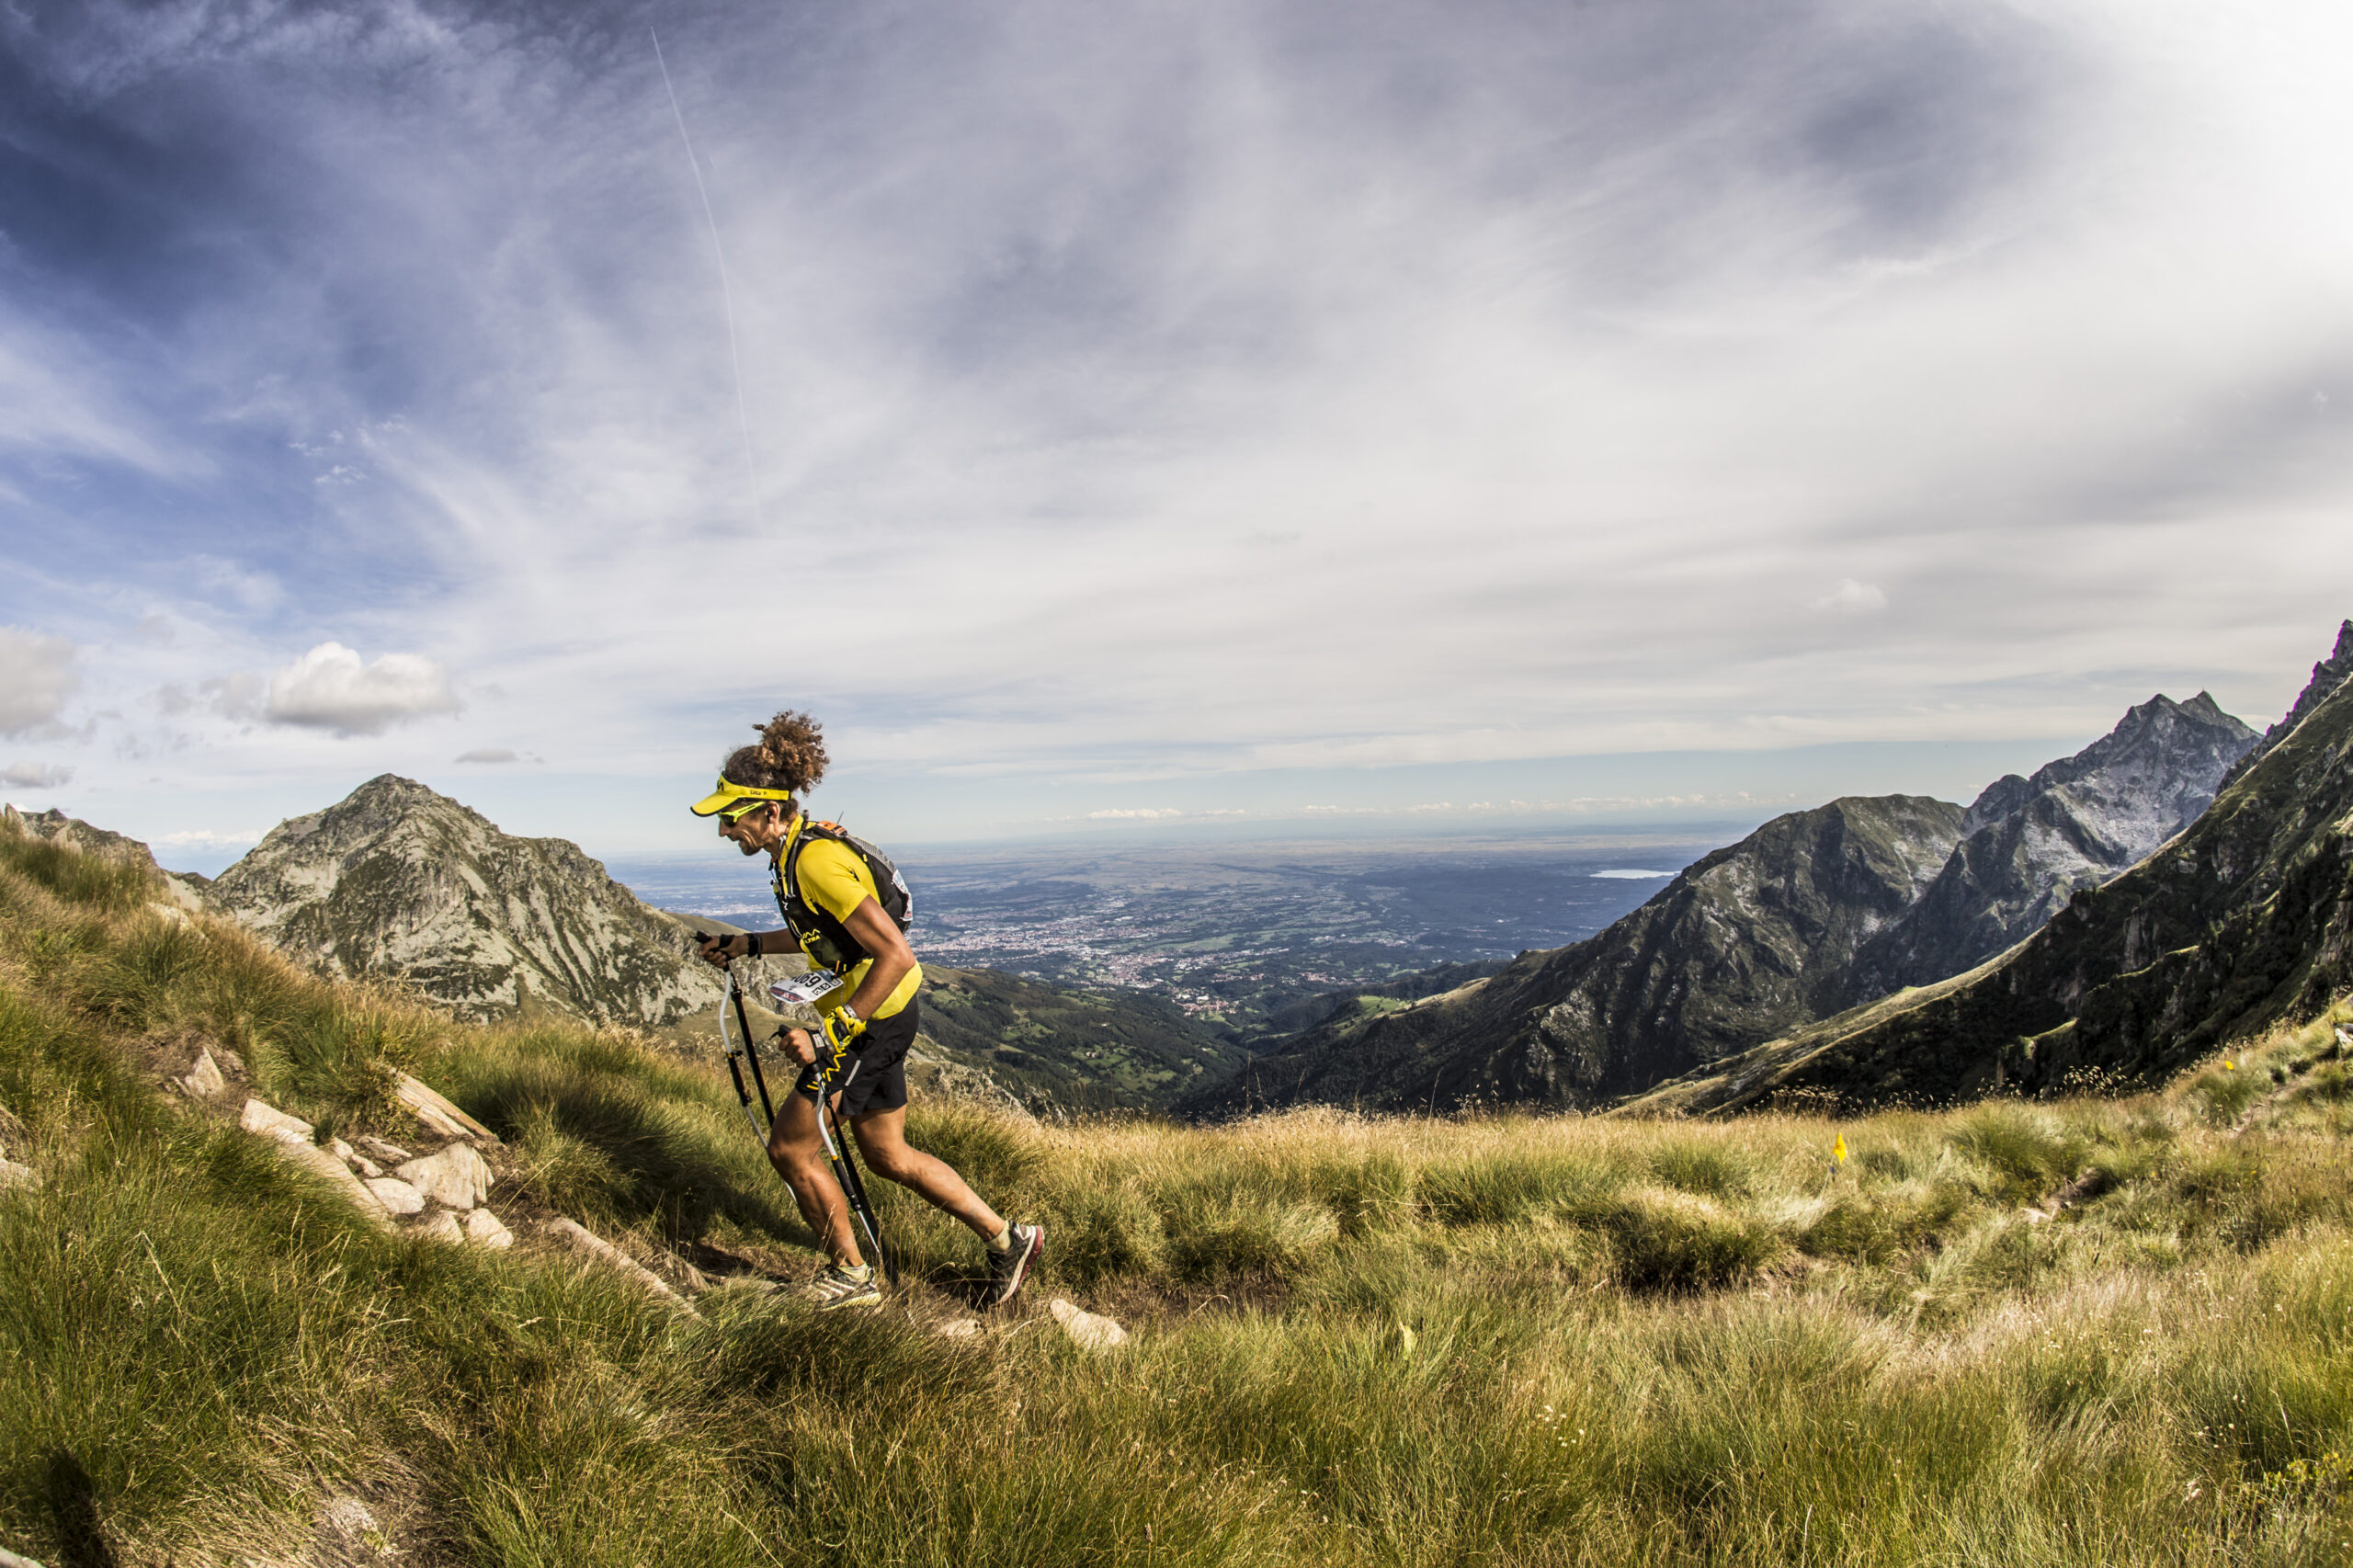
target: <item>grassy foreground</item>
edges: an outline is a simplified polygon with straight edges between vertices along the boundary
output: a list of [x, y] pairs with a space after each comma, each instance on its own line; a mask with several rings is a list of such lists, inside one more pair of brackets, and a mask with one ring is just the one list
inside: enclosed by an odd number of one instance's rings
[[[2353, 1111], [2332, 1017], [2249, 1045], [2157, 1096], [1830, 1120], [1780, 1115], [1718, 1124], [1516, 1118], [1429, 1122], [1302, 1114], [1206, 1131], [1133, 1121], [1045, 1130], [936, 1106], [916, 1129], [999, 1203], [1047, 1220], [1054, 1243], [1036, 1300], [960, 1339], [975, 1244], [915, 1207], [884, 1199], [920, 1278], [882, 1313], [818, 1320], [740, 1281], [717, 1286], [688, 1314], [535, 1244], [494, 1255], [381, 1233], [212, 1112], [159, 1086], [204, 1041], [243, 1056], [256, 1092], [333, 1130], [410, 1134], [386, 1096], [395, 1070], [422, 1075], [506, 1136], [496, 1204], [528, 1236], [533, 1214], [570, 1213], [629, 1247], [790, 1269], [806, 1240], [711, 1068], [589, 1030], [465, 1028], [390, 997], [310, 980], [231, 930], [161, 919], [140, 876], [40, 844], [0, 839], [0, 1147], [40, 1180], [0, 1191], [0, 1545], [50, 1563], [2309, 1563], [2353, 1562]], [[1136, 1337], [1108, 1357], [1073, 1347], [1038, 1305], [1057, 1291], [1122, 1318]], [[317, 1523], [324, 1499], [363, 1497], [380, 1528], [339, 1545]]]

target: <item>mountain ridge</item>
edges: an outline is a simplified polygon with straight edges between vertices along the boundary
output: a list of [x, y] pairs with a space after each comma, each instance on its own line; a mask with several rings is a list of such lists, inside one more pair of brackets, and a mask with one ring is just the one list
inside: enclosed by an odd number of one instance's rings
[[2011, 775], [1987, 788], [1969, 808], [1916, 796], [1850, 797], [1781, 817], [1688, 867], [1648, 903], [1585, 943], [1520, 956], [1494, 978], [1392, 1009], [1343, 1010], [1255, 1059], [1235, 1081], [1185, 1096], [1179, 1111], [1208, 1117], [1312, 1100], [1402, 1110], [1489, 1103], [1600, 1106], [1733, 1058], [1893, 991], [1964, 971], [2039, 926], [2079, 890], [2103, 882], [2169, 838], [2206, 806], [2224, 772], [2256, 738], [2203, 691], [2184, 704], [2159, 694], [2131, 709], [2106, 736], [2023, 778]]
[[2353, 984], [2353, 686], [2322, 665], [2313, 684], [2325, 687], [2189, 827], [2146, 860], [2097, 889], [2080, 890], [2043, 929], [1963, 975], [1773, 1041], [1743, 1059], [1663, 1086], [1629, 1109], [1720, 1114], [1752, 1108], [1779, 1096], [1813, 1096], [1856, 1108], [1898, 1102], [1938, 1104], [1999, 1087], [2040, 1093], [2100, 1083], [2137, 1085], [2154, 1081], [2220, 1044], [2253, 1032]]

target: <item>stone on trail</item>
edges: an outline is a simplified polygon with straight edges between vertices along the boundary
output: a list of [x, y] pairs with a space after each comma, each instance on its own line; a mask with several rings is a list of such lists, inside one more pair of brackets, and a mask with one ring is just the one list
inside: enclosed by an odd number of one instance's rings
[[462, 1244], [464, 1233], [457, 1216], [447, 1210], [437, 1210], [425, 1221], [412, 1228], [414, 1233], [426, 1239], [454, 1244]]
[[200, 1046], [190, 1071], [177, 1080], [193, 1098], [210, 1099], [222, 1093], [227, 1087], [226, 1080], [209, 1049]]
[[369, 1537], [380, 1537], [382, 1532], [377, 1518], [360, 1499], [349, 1494], [341, 1494], [328, 1500], [321, 1508], [318, 1522], [321, 1530], [352, 1545], [371, 1544]]
[[395, 1087], [395, 1098], [414, 1112], [429, 1130], [445, 1138], [473, 1138], [494, 1145], [501, 1142], [497, 1135], [442, 1096], [409, 1074], [402, 1074]]
[[359, 1142], [376, 1159], [396, 1165], [415, 1157], [415, 1153], [407, 1149], [370, 1136], [361, 1135]]
[[22, 1556], [5, 1548], [0, 1548], [0, 1568], [43, 1568], [43, 1564], [35, 1560]]
[[1094, 1351], [1107, 1351], [1123, 1345], [1129, 1337], [1126, 1330], [1113, 1319], [1083, 1311], [1066, 1299], [1057, 1297], [1049, 1303], [1049, 1310], [1069, 1338], [1083, 1348]]
[[39, 1176], [31, 1167], [0, 1157], [0, 1190], [20, 1187], [30, 1187], [39, 1186]]
[[427, 1204], [425, 1195], [407, 1182], [389, 1176], [365, 1180], [363, 1184], [392, 1214], [404, 1217], [422, 1212]]
[[977, 1318], [965, 1317], [948, 1321], [936, 1325], [932, 1331], [935, 1337], [954, 1340], [971, 1339], [982, 1335], [984, 1327]]
[[446, 1208], [467, 1211], [486, 1199], [493, 1178], [488, 1165], [478, 1152], [466, 1143], [452, 1143], [432, 1155], [410, 1160], [397, 1166], [393, 1174]]
[[311, 1124], [278, 1110], [257, 1099], [249, 1097], [243, 1108], [239, 1125], [245, 1131], [287, 1142], [297, 1142], [309, 1145], [314, 1131]]
[[390, 1216], [383, 1203], [339, 1160], [329, 1152], [308, 1142], [278, 1137], [272, 1139], [272, 1148], [290, 1162], [309, 1169], [333, 1185], [364, 1214], [381, 1223], [388, 1221]]
[[696, 1311], [668, 1282], [567, 1217], [550, 1221], [546, 1233], [628, 1277], [657, 1295], [678, 1304], [691, 1314]]
[[467, 1239], [480, 1245], [494, 1250], [511, 1247], [516, 1239], [512, 1232], [489, 1209], [482, 1208], [469, 1213], [462, 1223]]
[[376, 1164], [361, 1154], [349, 1143], [339, 1138], [333, 1138], [326, 1145], [332, 1153], [354, 1168], [364, 1180], [372, 1180], [381, 1176], [383, 1172]]

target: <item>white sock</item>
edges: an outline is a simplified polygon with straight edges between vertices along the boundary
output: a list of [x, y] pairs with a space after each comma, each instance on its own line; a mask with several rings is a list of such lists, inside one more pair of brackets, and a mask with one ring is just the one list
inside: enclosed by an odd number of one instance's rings
[[990, 1251], [1001, 1253], [1010, 1251], [1012, 1222], [1008, 1220], [1000, 1231], [994, 1236], [987, 1238], [986, 1244]]
[[841, 1271], [848, 1277], [860, 1282], [867, 1281], [872, 1278], [872, 1268], [870, 1265], [862, 1264], [858, 1266], [837, 1265]]

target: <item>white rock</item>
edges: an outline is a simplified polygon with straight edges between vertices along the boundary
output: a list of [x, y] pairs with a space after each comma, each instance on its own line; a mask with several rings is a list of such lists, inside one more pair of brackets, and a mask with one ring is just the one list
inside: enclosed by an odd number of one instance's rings
[[424, 1221], [413, 1227], [413, 1233], [426, 1239], [455, 1244], [461, 1244], [465, 1236], [456, 1215], [445, 1210], [437, 1210]]
[[[0, 1568], [43, 1568], [42, 1564], [35, 1560], [21, 1556], [4, 1548], [0, 1548]], [[8, 809], [13, 816], [13, 808]]]
[[390, 1162], [396, 1165], [415, 1157], [415, 1153], [407, 1149], [373, 1137], [362, 1136], [358, 1142], [377, 1159]]
[[558, 1219], [548, 1223], [546, 1233], [628, 1277], [656, 1295], [680, 1304], [689, 1314], [699, 1315], [666, 1281], [570, 1219]]
[[39, 1183], [38, 1174], [31, 1167], [0, 1157], [0, 1189], [37, 1187]]
[[407, 1182], [388, 1176], [364, 1180], [363, 1185], [389, 1212], [396, 1216], [408, 1216], [422, 1212], [426, 1203], [425, 1195]]
[[467, 1215], [462, 1225], [468, 1239], [483, 1246], [493, 1249], [502, 1249], [513, 1246], [516, 1238], [511, 1231], [487, 1208], [476, 1210]]
[[242, 1075], [246, 1070], [242, 1057], [236, 1052], [224, 1047], [216, 1053], [219, 1063], [226, 1072]]
[[959, 1340], [978, 1337], [983, 1331], [983, 1326], [978, 1319], [967, 1317], [951, 1320], [938, 1324], [933, 1330], [934, 1336], [945, 1339]]
[[223, 1093], [227, 1086], [225, 1079], [209, 1049], [200, 1047], [189, 1072], [177, 1081], [194, 1098], [208, 1099]]
[[147, 905], [148, 910], [158, 917], [174, 926], [184, 927], [190, 926], [189, 917], [186, 910], [174, 903], [152, 901]]
[[2023, 1207], [2019, 1211], [2019, 1218], [2029, 1225], [2046, 1222], [2052, 1217], [2040, 1210], [2031, 1207]]
[[321, 1508], [319, 1517], [320, 1528], [355, 1544], [364, 1543], [370, 1535], [381, 1535], [381, 1528], [376, 1517], [361, 1500], [349, 1494], [342, 1494], [330, 1499]]
[[395, 1098], [410, 1108], [429, 1130], [445, 1138], [473, 1138], [494, 1145], [501, 1142], [495, 1134], [448, 1099], [412, 1076], [403, 1073], [395, 1087]]
[[339, 1138], [333, 1138], [325, 1146], [366, 1180], [371, 1180], [381, 1176], [383, 1173], [380, 1167], [361, 1154], [349, 1143]]
[[390, 1218], [382, 1203], [344, 1164], [326, 1150], [302, 1140], [275, 1137], [271, 1145], [281, 1156], [324, 1177], [366, 1215], [381, 1222]]
[[308, 1146], [314, 1131], [311, 1124], [278, 1110], [256, 1098], [247, 1098], [241, 1114], [240, 1126], [248, 1132], [289, 1142], [298, 1142]]
[[410, 1160], [397, 1166], [393, 1174], [448, 1209], [469, 1210], [486, 1199], [493, 1178], [490, 1168], [480, 1153], [467, 1143], [452, 1143], [435, 1154]]
[[1108, 1351], [1124, 1344], [1129, 1336], [1124, 1328], [1112, 1319], [1083, 1311], [1064, 1298], [1056, 1298], [1049, 1303], [1049, 1311], [1073, 1342], [1088, 1350]]

